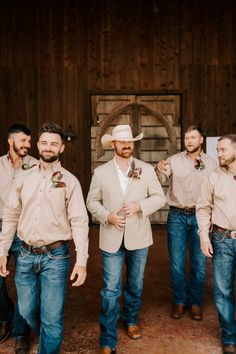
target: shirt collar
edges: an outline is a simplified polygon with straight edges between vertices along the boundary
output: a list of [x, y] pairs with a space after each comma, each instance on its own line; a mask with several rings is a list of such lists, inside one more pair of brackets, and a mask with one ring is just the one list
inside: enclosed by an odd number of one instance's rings
[[40, 158], [39, 163], [39, 167], [40, 171], [42, 169], [43, 171], [56, 172], [56, 171], [61, 169], [61, 165], [60, 161], [56, 161], [50, 164], [48, 168], [46, 170], [42, 167], [41, 160]]

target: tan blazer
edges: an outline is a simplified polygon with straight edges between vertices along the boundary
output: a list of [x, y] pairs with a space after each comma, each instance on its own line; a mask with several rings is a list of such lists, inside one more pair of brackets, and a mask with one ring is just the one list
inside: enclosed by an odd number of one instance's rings
[[[101, 249], [110, 253], [115, 253], [120, 247], [124, 236], [124, 242], [125, 248], [131, 250], [144, 248], [149, 246], [153, 243], [152, 232], [149, 218], [148, 216], [164, 206], [166, 201], [164, 193], [155, 173], [154, 168], [150, 165], [134, 158], [135, 168], [142, 167], [142, 172], [139, 179], [133, 177], [127, 187], [125, 195], [122, 192], [114, 160], [112, 160], [95, 169], [87, 199], [87, 205], [88, 209], [95, 218], [100, 224], [100, 239], [99, 246]], [[121, 208], [125, 202], [132, 202], [136, 201], [139, 202], [142, 211], [126, 218], [126, 224], [124, 230], [119, 230], [113, 225], [108, 222], [107, 219], [109, 213]]]

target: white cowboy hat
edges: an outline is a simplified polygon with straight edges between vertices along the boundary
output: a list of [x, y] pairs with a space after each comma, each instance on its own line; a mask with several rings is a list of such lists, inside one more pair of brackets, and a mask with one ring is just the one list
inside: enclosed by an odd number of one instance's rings
[[112, 135], [108, 134], [103, 135], [101, 139], [101, 142], [104, 147], [107, 147], [111, 145], [111, 142], [116, 141], [137, 141], [142, 139], [143, 137], [143, 133], [140, 134], [134, 138], [133, 137], [131, 127], [128, 125], [118, 125], [114, 127], [112, 131]]

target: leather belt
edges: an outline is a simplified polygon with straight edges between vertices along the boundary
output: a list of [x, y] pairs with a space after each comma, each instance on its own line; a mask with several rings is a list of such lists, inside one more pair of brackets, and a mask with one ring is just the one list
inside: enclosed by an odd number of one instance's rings
[[196, 212], [196, 208], [194, 207], [189, 207], [181, 208], [173, 206], [170, 206], [171, 211], [172, 210], [174, 210], [187, 214], [192, 214]]
[[220, 227], [216, 225], [213, 225], [213, 231], [217, 231], [224, 235], [225, 237], [235, 239], [236, 241], [236, 230], [228, 230]]
[[67, 242], [65, 241], [60, 240], [47, 245], [41, 246], [35, 246], [29, 245], [23, 241], [22, 244], [23, 247], [28, 251], [34, 254], [44, 254], [61, 246], [65, 243]]

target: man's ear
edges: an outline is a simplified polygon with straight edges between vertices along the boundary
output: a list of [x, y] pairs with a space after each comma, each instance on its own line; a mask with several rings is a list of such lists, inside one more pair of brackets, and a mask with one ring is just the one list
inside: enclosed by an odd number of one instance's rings
[[10, 137], [9, 136], [8, 141], [9, 146], [13, 146], [13, 142], [14, 142], [13, 138]]
[[65, 148], [65, 144], [62, 144], [60, 151], [60, 155], [64, 150]]

